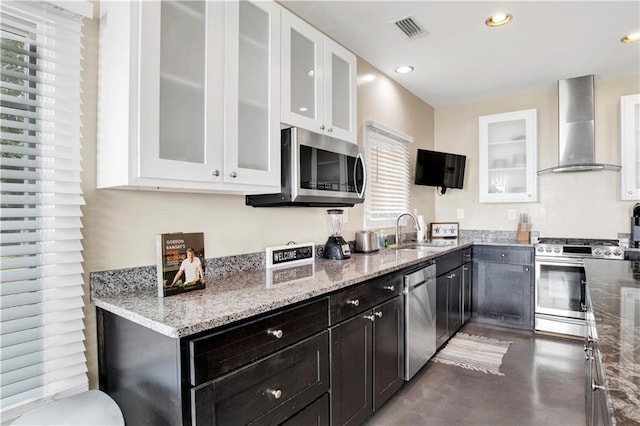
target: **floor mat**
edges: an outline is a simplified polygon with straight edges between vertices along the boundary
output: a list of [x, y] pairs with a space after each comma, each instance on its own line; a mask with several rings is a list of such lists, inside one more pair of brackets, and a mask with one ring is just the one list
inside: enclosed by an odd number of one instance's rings
[[495, 339], [482, 336], [472, 335], [459, 332], [451, 338], [447, 344], [433, 357], [431, 361], [458, 366], [467, 369], [479, 371], [496, 375], [505, 376], [500, 370], [503, 358], [512, 342]]

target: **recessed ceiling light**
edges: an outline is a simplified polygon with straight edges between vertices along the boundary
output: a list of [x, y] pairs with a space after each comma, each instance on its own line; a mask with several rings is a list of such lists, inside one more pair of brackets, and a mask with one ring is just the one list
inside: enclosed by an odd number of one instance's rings
[[408, 73], [413, 71], [415, 69], [411, 66], [401, 66], [397, 68], [396, 67], [395, 72], [402, 74]]
[[486, 19], [485, 22], [486, 25], [492, 27], [504, 25], [510, 21], [512, 17], [512, 15], [508, 13], [498, 13]]
[[625, 35], [621, 40], [621, 42], [626, 43], [630, 43], [635, 42], [640, 40], [640, 32], [636, 32]]

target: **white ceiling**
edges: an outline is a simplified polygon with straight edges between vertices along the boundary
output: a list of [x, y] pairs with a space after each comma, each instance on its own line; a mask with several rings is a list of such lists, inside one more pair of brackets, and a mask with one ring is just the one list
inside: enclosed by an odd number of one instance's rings
[[[591, 74], [598, 80], [640, 74], [640, 42], [624, 44], [619, 41], [627, 33], [640, 30], [640, 1], [456, 1], [348, 1], [282, 0], [283, 5], [362, 58], [434, 107], [464, 103], [512, 95], [518, 93], [556, 88], [557, 80]], [[413, 16], [427, 31], [429, 35], [410, 40], [392, 23], [409, 15]], [[513, 14], [513, 20], [504, 27], [489, 28], [483, 23], [487, 17], [502, 10]], [[412, 73], [401, 75], [393, 72], [398, 65], [412, 65], [415, 69]]]

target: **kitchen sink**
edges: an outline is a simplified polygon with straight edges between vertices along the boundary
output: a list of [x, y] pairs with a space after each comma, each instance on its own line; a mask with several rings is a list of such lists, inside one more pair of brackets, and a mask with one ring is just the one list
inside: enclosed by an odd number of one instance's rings
[[436, 251], [436, 252], [448, 250], [457, 247], [453, 245], [444, 246], [440, 244], [435, 244], [428, 242], [420, 243], [414, 242], [406, 243], [398, 246], [392, 247], [393, 250], [402, 251]]

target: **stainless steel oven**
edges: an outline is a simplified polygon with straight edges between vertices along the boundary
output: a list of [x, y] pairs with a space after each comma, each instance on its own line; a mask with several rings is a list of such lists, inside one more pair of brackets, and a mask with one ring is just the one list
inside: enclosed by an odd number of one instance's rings
[[622, 251], [615, 240], [561, 239], [546, 239], [542, 238], [536, 246], [535, 267], [535, 330], [540, 331], [581, 337], [585, 336], [586, 289], [587, 285], [584, 266], [584, 258], [593, 258], [623, 259]]

